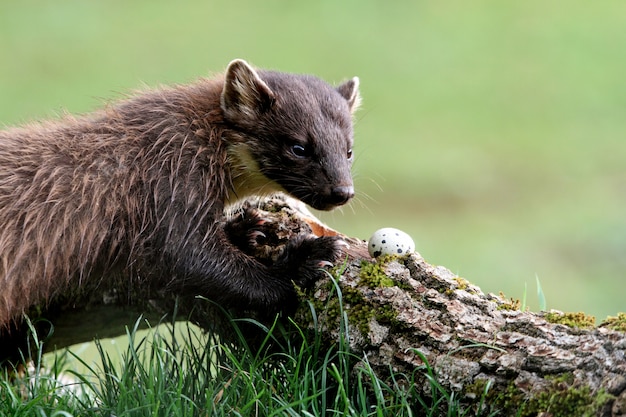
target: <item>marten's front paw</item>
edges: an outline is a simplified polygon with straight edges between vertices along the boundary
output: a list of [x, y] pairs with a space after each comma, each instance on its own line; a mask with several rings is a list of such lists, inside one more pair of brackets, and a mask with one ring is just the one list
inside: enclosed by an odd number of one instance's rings
[[312, 286], [316, 280], [320, 278], [323, 274], [322, 267], [330, 266], [342, 256], [342, 249], [345, 245], [344, 241], [337, 237], [324, 237], [314, 238], [306, 236], [299, 236], [289, 241], [280, 257], [276, 262], [275, 266], [287, 269], [290, 277], [300, 288], [308, 288]]
[[247, 254], [263, 260], [263, 246], [267, 244], [268, 234], [272, 233], [270, 221], [260, 215], [258, 210], [250, 208], [245, 208], [226, 222], [224, 226], [224, 230], [232, 243]]

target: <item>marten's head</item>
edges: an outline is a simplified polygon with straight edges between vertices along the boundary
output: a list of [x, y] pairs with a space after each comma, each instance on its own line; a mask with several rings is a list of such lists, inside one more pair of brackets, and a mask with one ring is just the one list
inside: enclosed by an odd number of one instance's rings
[[236, 197], [282, 190], [317, 209], [328, 210], [346, 203], [354, 196], [354, 188], [350, 170], [353, 159], [353, 141], [352, 114], [359, 105], [358, 78], [354, 78], [335, 88], [316, 77], [267, 71], [256, 71], [243, 60], [232, 61], [226, 72], [221, 99], [221, 106], [226, 123], [236, 139], [229, 147]]

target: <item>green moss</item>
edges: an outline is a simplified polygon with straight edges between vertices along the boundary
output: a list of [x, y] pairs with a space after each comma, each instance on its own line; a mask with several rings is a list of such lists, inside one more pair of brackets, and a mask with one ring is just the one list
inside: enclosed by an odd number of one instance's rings
[[469, 287], [470, 283], [466, 279], [459, 277], [455, 277], [454, 280], [457, 284], [457, 289], [462, 290], [467, 290]]
[[[345, 304], [347, 304], [346, 311], [350, 323], [356, 326], [362, 334], [366, 335], [369, 331], [369, 323], [373, 317], [381, 324], [392, 324], [397, 319], [397, 313], [390, 305], [377, 305], [364, 298], [362, 292], [357, 289], [347, 288], [342, 288], [343, 299]], [[403, 287], [401, 284], [395, 281], [385, 273], [384, 267], [391, 261], [398, 259], [396, 255], [387, 255], [379, 258], [374, 262], [362, 261], [358, 284], [366, 287], [370, 289], [374, 289], [397, 286]]]
[[572, 387], [560, 382], [555, 381], [549, 389], [540, 393], [529, 401], [524, 409], [527, 410], [526, 415], [536, 415], [543, 411], [548, 412], [555, 417], [588, 416], [595, 416], [602, 406], [613, 397], [604, 390], [599, 390], [597, 393], [593, 394], [588, 386], [580, 387]]
[[616, 317], [608, 316], [600, 325], [610, 329], [623, 332], [626, 332], [626, 313], [620, 312]]
[[521, 310], [521, 301], [518, 299], [512, 299], [514, 298], [507, 299], [503, 292], [500, 292], [499, 295], [503, 303], [498, 305], [497, 309], [500, 310], [505, 310], [512, 311]]
[[[593, 394], [589, 386], [577, 387], [572, 386], [573, 378], [572, 374], [563, 374], [545, 379], [549, 381], [549, 386], [540, 392], [529, 397], [511, 382], [503, 391], [490, 390], [486, 395], [486, 402], [492, 410], [497, 411], [502, 415], [513, 415], [521, 417], [528, 417], [547, 414], [553, 417], [590, 416], [595, 416], [607, 402], [615, 398], [602, 389]], [[483, 380], [478, 380], [467, 387], [466, 392], [471, 393], [474, 398], [481, 398], [484, 394], [487, 382]]]
[[343, 299], [346, 306], [345, 310], [347, 314], [349, 322], [357, 328], [364, 336], [368, 334], [369, 330], [369, 323], [373, 317], [381, 324], [391, 324], [396, 320], [397, 314], [390, 305], [376, 305], [365, 299], [359, 289], [346, 288], [342, 288]]
[[394, 255], [386, 255], [380, 257], [374, 262], [362, 261], [360, 267], [359, 283], [364, 285], [371, 289], [372, 289], [396, 286], [401, 289], [406, 290], [413, 290], [413, 286], [406, 282], [395, 280], [387, 275], [385, 272], [385, 268], [388, 263], [394, 261], [402, 262], [405, 258]]
[[[518, 410], [521, 411], [525, 403], [525, 394], [520, 390], [511, 382], [503, 391], [497, 392], [493, 390], [489, 391], [485, 397], [486, 403], [489, 404], [492, 410], [496, 410], [502, 415], [515, 415], [521, 417], [521, 414], [516, 414]], [[476, 380], [475, 382], [467, 387], [467, 392], [472, 394], [477, 398], [481, 398], [484, 394], [487, 382], [486, 380]]]
[[394, 281], [385, 274], [384, 267], [389, 261], [394, 259], [394, 257], [385, 256], [378, 259], [376, 262], [362, 261], [360, 266], [361, 268], [359, 277], [360, 279], [360, 283], [372, 289], [394, 286]]
[[570, 385], [574, 383], [574, 374], [570, 372], [565, 372], [565, 373], [553, 375], [547, 375], [546, 374], [545, 379], [557, 384], [561, 384], [565, 383]]
[[582, 312], [572, 313], [564, 313], [556, 311], [553, 311], [545, 313], [544, 318], [549, 322], [553, 323], [566, 325], [566, 326], [584, 329], [590, 329], [595, 327], [595, 317], [586, 314]]
[[[317, 311], [325, 311], [327, 323], [339, 323], [340, 315], [345, 312], [351, 325], [358, 329], [365, 337], [368, 333], [370, 320], [374, 317], [380, 324], [391, 324], [396, 322], [397, 314], [390, 305], [379, 305], [364, 297], [362, 286], [372, 290], [378, 288], [391, 287], [398, 284], [384, 273], [384, 268], [387, 263], [396, 258], [395, 256], [385, 256], [374, 262], [362, 261], [358, 283], [359, 289], [340, 284], [343, 307], [342, 311], [339, 297], [331, 296], [327, 301], [321, 301], [311, 296], [310, 300]], [[334, 294], [335, 290], [333, 282], [329, 281], [327, 288], [321, 290]], [[338, 281], [339, 274], [333, 273]]]
[[456, 286], [446, 287], [442, 287], [438, 288], [439, 292], [449, 297], [453, 297], [457, 290], [465, 291], [471, 294], [476, 294], [475, 290], [471, 288], [470, 282], [463, 278], [457, 276], [452, 279], [456, 282]]
[[381, 324], [393, 324], [396, 320], [397, 314], [391, 306], [385, 305], [378, 306], [365, 299], [362, 294], [358, 289], [347, 287], [342, 287], [343, 311], [338, 297], [332, 297], [324, 303], [318, 300], [312, 300], [316, 311], [325, 311], [327, 323], [338, 323], [340, 319], [340, 315], [344, 312], [346, 313], [349, 323], [354, 326], [365, 336], [369, 333], [369, 322], [374, 318]]
[[303, 300], [307, 297], [307, 293], [299, 286], [294, 282], [292, 281], [293, 286], [297, 296], [299, 300]]

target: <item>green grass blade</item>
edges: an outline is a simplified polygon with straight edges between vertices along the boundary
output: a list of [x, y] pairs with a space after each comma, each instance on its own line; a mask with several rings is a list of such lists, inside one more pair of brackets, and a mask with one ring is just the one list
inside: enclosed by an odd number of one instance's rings
[[544, 293], [542, 289], [538, 275], [536, 275], [537, 294], [538, 298], [539, 308], [540, 311], [547, 311], [546, 299]]

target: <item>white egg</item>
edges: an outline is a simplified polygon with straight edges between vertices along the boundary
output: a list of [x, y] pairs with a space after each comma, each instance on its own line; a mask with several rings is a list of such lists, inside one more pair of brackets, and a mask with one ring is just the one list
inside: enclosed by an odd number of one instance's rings
[[382, 255], [397, 255], [402, 256], [410, 253], [415, 250], [415, 244], [412, 238], [406, 233], [398, 229], [392, 228], [383, 228], [376, 231], [369, 240], [368, 247], [369, 252], [372, 257], [378, 257]]

